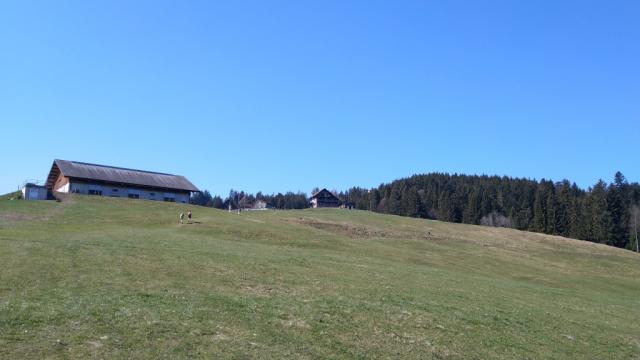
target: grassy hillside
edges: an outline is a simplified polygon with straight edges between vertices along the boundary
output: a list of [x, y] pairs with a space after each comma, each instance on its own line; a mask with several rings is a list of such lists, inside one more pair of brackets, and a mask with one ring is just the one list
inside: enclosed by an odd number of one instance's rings
[[109, 198], [75, 197], [63, 202], [0, 201], [0, 358], [309, 358], [560, 359], [640, 359], [640, 255], [595, 244], [518, 231], [429, 221], [346, 210], [315, 210], [232, 214], [212, 209], [194, 208], [195, 224], [179, 225], [178, 214], [184, 205]]
[[0, 201], [5, 200], [16, 200], [20, 199], [22, 194], [21, 191], [15, 191], [17, 192], [13, 192], [2, 195], [0, 195]]

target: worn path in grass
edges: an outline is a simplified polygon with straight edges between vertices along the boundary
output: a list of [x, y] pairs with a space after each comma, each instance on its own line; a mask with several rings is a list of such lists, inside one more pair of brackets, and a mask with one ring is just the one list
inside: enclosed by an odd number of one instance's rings
[[193, 207], [196, 224], [179, 225], [178, 216], [184, 205], [132, 200], [78, 196], [64, 202], [0, 201], [0, 358], [302, 358], [547, 359], [640, 359], [640, 255], [596, 244], [518, 231], [429, 221], [346, 210], [322, 210], [249, 212], [239, 215], [211, 209]]

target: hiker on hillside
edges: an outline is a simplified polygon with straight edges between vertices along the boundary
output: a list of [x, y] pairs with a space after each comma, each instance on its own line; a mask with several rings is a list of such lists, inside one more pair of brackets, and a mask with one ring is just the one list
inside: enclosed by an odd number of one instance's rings
[[180, 212], [179, 219], [180, 217], [180, 223], [183, 224], [184, 214], [184, 212]]
[[192, 213], [190, 209], [188, 212], [188, 222], [191, 223], [192, 219]]

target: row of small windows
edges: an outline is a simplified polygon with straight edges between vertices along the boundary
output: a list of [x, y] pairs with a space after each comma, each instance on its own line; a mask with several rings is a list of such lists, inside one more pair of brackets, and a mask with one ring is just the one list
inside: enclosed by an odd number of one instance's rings
[[[102, 196], [104, 191], [97, 189], [89, 189], [87, 193], [90, 195]], [[140, 193], [134, 190], [128, 194], [128, 198], [135, 199], [140, 199]], [[176, 202], [175, 197], [170, 196], [166, 196], [162, 198], [166, 202]], [[155, 199], [156, 193], [151, 192], [147, 194], [150, 199]], [[72, 192], [75, 193], [80, 193], [80, 189], [75, 188]], [[119, 192], [119, 189], [112, 189], [112, 193], [116, 193]], [[111, 195], [117, 197], [117, 195]]]

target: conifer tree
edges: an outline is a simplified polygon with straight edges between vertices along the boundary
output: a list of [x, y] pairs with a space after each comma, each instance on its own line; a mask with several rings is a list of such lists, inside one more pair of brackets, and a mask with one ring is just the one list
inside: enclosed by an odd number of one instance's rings
[[452, 204], [451, 199], [451, 195], [447, 192], [442, 192], [438, 202], [438, 220], [452, 222], [454, 217], [454, 213]]
[[564, 180], [559, 184], [557, 186], [555, 208], [555, 225], [554, 232], [559, 235], [564, 236], [569, 236], [569, 227], [570, 219], [569, 210], [571, 207], [570, 188], [570, 184], [568, 180]]
[[479, 218], [480, 218], [479, 213], [479, 197], [477, 189], [473, 189], [469, 194], [467, 204], [463, 212], [463, 223], [474, 224], [478, 224]]
[[553, 191], [549, 191], [547, 194], [546, 205], [546, 226], [545, 233], [550, 234], [556, 234], [556, 203], [555, 197]]
[[376, 211], [378, 207], [378, 205], [380, 201], [380, 194], [378, 190], [377, 189], [373, 189], [369, 192], [368, 196], [369, 200], [368, 210], [371, 211]]
[[536, 232], [545, 232], [547, 228], [547, 218], [545, 208], [546, 210], [546, 200], [547, 196], [542, 185], [539, 185], [537, 189], [534, 202], [533, 219], [532, 230]]
[[392, 214], [400, 215], [402, 212], [402, 191], [399, 184], [395, 183], [396, 184], [392, 185], [390, 194], [387, 205], [387, 211]]
[[528, 229], [532, 220], [532, 210], [527, 201], [524, 199], [519, 209], [515, 213], [513, 217], [514, 219], [516, 228], [521, 229]]
[[417, 214], [416, 216], [420, 218], [427, 218], [428, 216], [427, 210], [422, 200], [422, 195], [421, 197], [419, 193], [416, 199], [416, 206]]
[[608, 209], [610, 216], [610, 223], [608, 243], [610, 245], [623, 248], [627, 245], [629, 239], [628, 230], [628, 217], [629, 208], [628, 199], [625, 197], [627, 189], [627, 181], [620, 171], [615, 174], [614, 182], [609, 186], [607, 200]]
[[419, 197], [415, 188], [411, 189], [405, 188], [404, 187], [402, 197], [403, 211], [403, 215], [413, 217], [417, 217], [418, 213], [418, 199]]
[[595, 242], [606, 243], [608, 235], [609, 223], [610, 218], [608, 212], [606, 183], [602, 180], [599, 180], [587, 196], [588, 226], [588, 235], [587, 239]]

